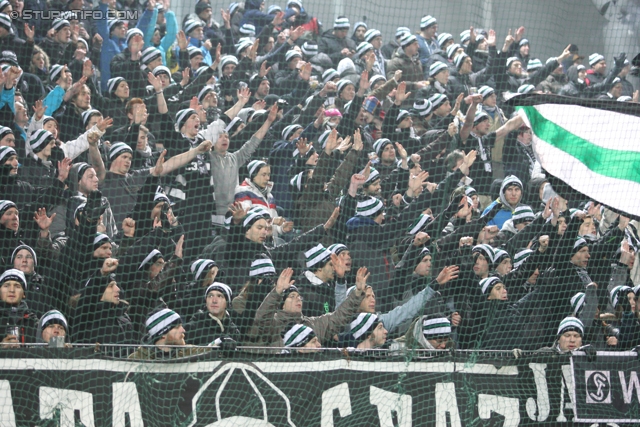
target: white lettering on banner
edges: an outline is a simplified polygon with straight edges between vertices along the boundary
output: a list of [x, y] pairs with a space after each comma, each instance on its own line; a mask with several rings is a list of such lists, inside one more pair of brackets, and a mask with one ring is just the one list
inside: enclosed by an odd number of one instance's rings
[[15, 415], [13, 407], [13, 404], [10, 381], [6, 380], [0, 380], [0, 402], [2, 402], [3, 409], [0, 415], [0, 427], [16, 427]]
[[53, 419], [55, 415], [56, 410], [60, 410], [60, 427], [75, 427], [74, 411], [79, 411], [81, 421], [85, 427], [95, 427], [93, 407], [93, 395], [90, 393], [73, 390], [62, 389], [46, 387], [40, 387], [39, 391], [40, 409], [40, 419]]
[[370, 386], [370, 403], [377, 407], [380, 423], [380, 427], [392, 427], [396, 426], [393, 422], [393, 416], [392, 412], [396, 412], [397, 418], [397, 427], [412, 427], [412, 397], [409, 395], [389, 392], [374, 386]]
[[537, 399], [528, 398], [526, 404], [526, 410], [528, 415], [531, 420], [541, 422], [546, 420], [550, 413], [550, 405], [547, 381], [545, 369], [546, 371], [547, 364], [530, 363], [529, 365], [534, 375], [534, 380], [536, 385], [537, 395]]
[[502, 427], [517, 427], [520, 422], [519, 399], [515, 398], [508, 398], [500, 396], [482, 394], [478, 394], [478, 414], [481, 419], [491, 419], [491, 411], [506, 417]]
[[436, 427], [447, 427], [446, 413], [448, 412], [450, 416], [451, 427], [461, 427], [462, 425], [458, 409], [457, 400], [455, 392], [455, 383], [437, 383], [436, 386], [435, 396], [436, 404]]
[[322, 395], [321, 426], [326, 427], [334, 427], [334, 409], [338, 409], [340, 417], [344, 418], [352, 414], [352, 411], [348, 383], [345, 382], [329, 389], [324, 391]]
[[[575, 394], [575, 389], [571, 365], [562, 365], [562, 374], [563, 379], [561, 388], [560, 397], [559, 414], [557, 418], [557, 422], [567, 422], [567, 418], [564, 414], [564, 410], [570, 410], [572, 413], [574, 407], [572, 399]], [[565, 391], [567, 391], [569, 397], [568, 401], [565, 405]]]
[[636, 392], [636, 396], [640, 404], [640, 382], [638, 379], [637, 373], [635, 371], [631, 371], [629, 383], [627, 384], [624, 371], [620, 371], [618, 372], [622, 389], [624, 402], [626, 404], [630, 404], [632, 400], [634, 391]]
[[112, 383], [112, 393], [113, 397], [112, 401], [113, 409], [112, 423], [113, 427], [125, 427], [126, 422], [125, 413], [129, 413], [130, 423], [130, 427], [144, 427], [141, 408], [139, 401], [139, 397], [135, 383]]

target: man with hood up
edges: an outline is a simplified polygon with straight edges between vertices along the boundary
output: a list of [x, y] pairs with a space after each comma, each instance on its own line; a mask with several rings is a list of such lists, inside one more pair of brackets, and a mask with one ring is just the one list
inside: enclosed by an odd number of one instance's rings
[[499, 199], [493, 202], [484, 210], [483, 214], [485, 214], [491, 210], [496, 204], [501, 204], [502, 208], [495, 216], [494, 218], [487, 223], [487, 225], [495, 225], [501, 228], [507, 220], [511, 219], [514, 210], [521, 205], [523, 190], [523, 184], [517, 176], [510, 175], [504, 179], [501, 186]]

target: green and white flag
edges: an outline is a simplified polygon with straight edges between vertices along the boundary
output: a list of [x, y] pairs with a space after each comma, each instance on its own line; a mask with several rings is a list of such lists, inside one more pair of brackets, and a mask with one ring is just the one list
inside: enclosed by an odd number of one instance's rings
[[551, 103], [517, 106], [518, 114], [523, 118], [525, 125], [532, 129], [534, 152], [542, 167], [550, 174], [563, 181], [579, 192], [599, 202], [632, 215], [640, 215], [640, 142], [640, 117], [629, 114], [581, 105], [566, 105]]

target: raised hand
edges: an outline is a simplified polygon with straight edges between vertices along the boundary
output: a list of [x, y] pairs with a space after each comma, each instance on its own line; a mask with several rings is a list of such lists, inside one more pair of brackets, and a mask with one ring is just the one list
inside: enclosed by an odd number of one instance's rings
[[65, 157], [62, 161], [58, 161], [57, 163], [58, 171], [58, 179], [63, 182], [68, 178], [69, 172], [72, 166], [72, 160], [69, 158]]
[[424, 245], [429, 239], [430, 241], [430, 237], [427, 233], [423, 232], [418, 232], [414, 238], [413, 243], [414, 246], [419, 247]]
[[41, 231], [48, 231], [52, 223], [54, 218], [56, 217], [56, 213], [53, 213], [51, 217], [47, 217], [47, 212], [45, 208], [40, 208], [35, 212], [34, 219]]
[[[43, 106], [43, 104], [42, 100], [37, 100], [32, 108], [34, 112], [35, 118], [36, 122], [37, 121], [41, 120], [48, 107], [47, 106]], [[1, 86], [1, 81], [0, 84]]]
[[182, 235], [176, 244], [174, 252], [174, 256], [177, 258], [182, 259], [183, 257], [183, 249], [185, 236], [183, 235]]
[[523, 38], [525, 32], [525, 28], [523, 25], [516, 30], [515, 37], [515, 41], [518, 42]]
[[305, 33], [305, 29], [303, 26], [299, 26], [290, 32], [289, 36], [290, 40], [291, 40], [294, 42]]
[[488, 46], [495, 46], [496, 44], [496, 32], [492, 29], [491, 28], [488, 32], [487, 42]]
[[429, 176], [429, 172], [423, 171], [418, 174], [419, 175], [414, 175], [410, 177], [409, 181], [408, 188], [413, 193], [412, 197], [418, 196], [422, 191], [423, 186], [426, 180]]
[[244, 209], [241, 203], [237, 202], [230, 206], [229, 210], [230, 210], [232, 214], [233, 222], [236, 224], [240, 224], [242, 221], [246, 216], [248, 212], [248, 209]]
[[159, 157], [158, 158], [155, 167], [151, 170], [153, 171], [152, 175], [157, 176], [155, 177], [160, 176], [162, 175], [165, 161], [165, 157], [167, 153], [167, 150], [163, 150]]
[[190, 101], [189, 108], [196, 110], [198, 108], [199, 104], [198, 98], [194, 96], [195, 97], [192, 97]]
[[270, 123], [270, 124], [276, 121], [277, 117], [278, 109], [277, 103], [270, 108], [270, 109], [266, 122]]
[[24, 26], [24, 32], [27, 40], [33, 41], [35, 33], [35, 27], [30, 27], [29, 25], [25, 23]]
[[277, 12], [272, 21], [272, 25], [277, 28], [278, 27], [280, 27], [284, 21], [284, 19], [285, 13], [281, 11], [279, 12]]
[[355, 185], [360, 186], [364, 184], [366, 180], [365, 176], [362, 174], [353, 174], [350, 182]]
[[183, 30], [180, 30], [177, 35], [177, 43], [181, 51], [182, 50], [186, 50], [188, 46], [189, 40]]
[[211, 141], [210, 140], [206, 140], [204, 141], [198, 145], [197, 150], [198, 154], [203, 154], [210, 151], [213, 145]]
[[257, 100], [252, 106], [252, 108], [256, 111], [265, 109], [266, 105], [266, 101], [262, 100]]
[[407, 92], [407, 82], [403, 82], [398, 85], [398, 87], [396, 90], [396, 102], [395, 100], [396, 105], [401, 105], [405, 101], [411, 96], [411, 92]]
[[304, 157], [309, 150], [311, 146], [311, 145], [307, 143], [307, 139], [305, 138], [299, 138], [297, 142], [296, 143], [296, 147], [298, 150], [301, 156]]
[[135, 231], [135, 221], [131, 218], [125, 218], [122, 223], [122, 230], [126, 237], [134, 237]]
[[338, 144], [338, 140], [337, 136], [338, 134], [336, 129], [333, 129], [330, 133], [326, 141], [325, 146], [325, 152], [327, 155], [331, 155], [332, 151], [336, 148]]
[[230, 28], [230, 19], [231, 21], [230, 11], [228, 10], [220, 9], [221, 16], [222, 18], [226, 28]]
[[259, 39], [256, 39], [255, 41], [249, 49], [247, 56], [254, 63], [256, 59], [259, 46]]
[[361, 135], [360, 129], [358, 127], [354, 133], [354, 139], [353, 148], [354, 150], [359, 152], [360, 151], [364, 148], [364, 146]]
[[568, 58], [572, 55], [570, 51], [571, 44], [569, 44], [558, 57], [556, 61], [561, 62]]
[[[512, 31], [513, 30], [509, 29], [507, 37], [505, 39], [504, 45], [507, 49], [515, 40], [515, 39], [512, 35]], [[506, 50], [505, 48], [504, 50]]]
[[295, 281], [290, 279], [292, 278], [294, 272], [292, 268], [288, 267], [282, 271], [277, 281], [276, 286], [276, 292], [281, 295], [287, 289], [293, 285]]
[[406, 150], [400, 143], [396, 142], [395, 145], [399, 155], [402, 160], [409, 158]]
[[149, 83], [149, 84], [153, 86], [155, 92], [158, 93], [163, 89], [161, 80], [159, 77], [152, 75], [154, 74], [150, 72], [148, 73], [147, 74], [147, 79]]
[[454, 265], [452, 266], [448, 266], [444, 268], [438, 275], [436, 279], [439, 285], [443, 285], [448, 282], [452, 280], [457, 279], [459, 274], [459, 267]]
[[110, 274], [116, 270], [118, 266], [119, 262], [117, 259], [113, 258], [106, 258], [103, 263], [100, 271], [103, 276], [106, 276]]
[[213, 70], [217, 69], [221, 59], [222, 46], [219, 42], [218, 45], [216, 47], [216, 56], [211, 66]]
[[328, 93], [332, 93], [336, 92], [337, 88], [337, 86], [335, 82], [330, 81], [325, 84], [321, 90], [319, 94], [322, 97], [326, 97]]
[[369, 79], [369, 73], [365, 70], [364, 70], [361, 75], [359, 85], [358, 91], [364, 93], [364, 91], [368, 90], [370, 86]]
[[251, 94], [249, 89], [248, 87], [244, 87], [238, 90], [237, 91], [237, 95], [238, 101], [239, 101], [243, 104], [241, 105], [246, 105], [246, 104], [250, 98]]
[[271, 67], [267, 67], [267, 61], [263, 61], [261, 64], [260, 69], [258, 74], [260, 78], [266, 76], [271, 69]]
[[109, 117], [105, 117], [107, 118], [100, 118], [96, 124], [96, 126], [99, 130], [103, 132], [107, 129], [113, 126], [113, 119]]
[[347, 138], [341, 139], [339, 140], [339, 144], [337, 148], [341, 153], [343, 153], [347, 151], [352, 145], [350, 136], [345, 137]]
[[358, 269], [356, 276], [356, 288], [358, 292], [358, 296], [359, 295], [365, 291], [367, 285], [367, 281], [370, 275], [366, 267], [362, 267]]
[[189, 84], [190, 76], [190, 68], [188, 67], [182, 71], [182, 78], [180, 84], [183, 87], [187, 86]]

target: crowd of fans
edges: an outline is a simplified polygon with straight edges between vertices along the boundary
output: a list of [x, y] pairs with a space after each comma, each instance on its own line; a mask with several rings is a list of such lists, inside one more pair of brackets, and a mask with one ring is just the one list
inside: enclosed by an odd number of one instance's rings
[[[339, 15], [326, 31], [300, 0], [289, 0], [285, 9], [252, 0], [221, 10], [221, 25], [205, 0], [179, 24], [168, 0], [129, 1], [101, 0], [96, 9], [82, 2], [2, 0], [0, 4], [0, 176], [0, 327], [7, 327], [2, 346], [49, 342], [56, 335], [73, 344], [133, 344], [123, 356], [144, 359], [195, 354], [212, 348], [269, 347], [310, 352], [333, 347], [361, 350], [387, 347], [480, 349], [570, 351], [582, 346], [626, 350], [640, 344], [640, 327], [635, 297], [640, 291], [630, 276], [638, 246], [637, 224], [590, 199], [559, 196], [533, 153], [531, 132], [507, 101], [517, 95], [536, 92], [637, 103], [639, 94], [625, 78], [633, 69], [623, 53], [609, 67], [598, 52], [585, 58], [574, 44], [548, 60], [538, 59], [521, 26], [498, 47], [496, 32], [470, 29], [455, 37], [430, 14], [397, 30], [392, 40], [384, 40], [381, 31]], [[22, 20], [24, 10], [66, 11], [57, 19]], [[110, 10], [138, 12], [138, 20], [111, 19]], [[95, 19], [82, 20], [78, 13], [91, 10]]]

